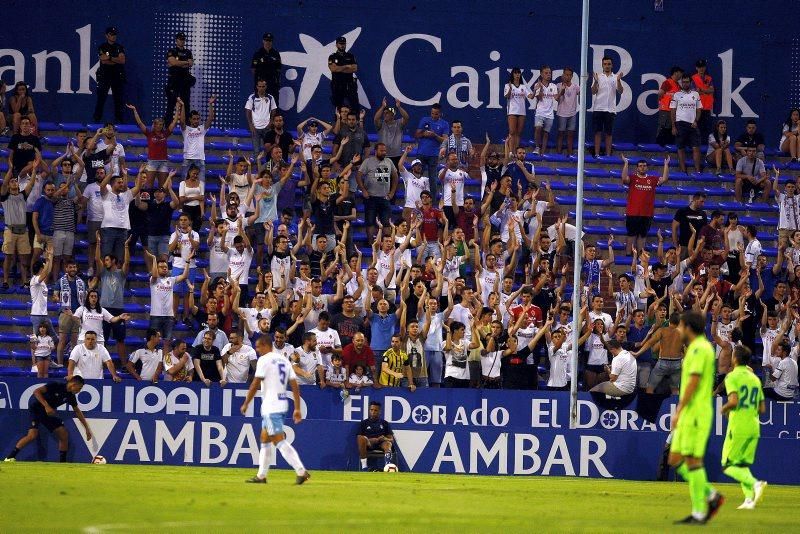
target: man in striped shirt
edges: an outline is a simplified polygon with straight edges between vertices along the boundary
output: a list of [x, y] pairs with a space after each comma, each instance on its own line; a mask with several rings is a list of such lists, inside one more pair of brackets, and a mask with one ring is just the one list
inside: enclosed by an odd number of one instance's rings
[[385, 351], [383, 355], [380, 378], [379, 379], [381, 385], [391, 387], [399, 387], [402, 379], [406, 378], [411, 392], [415, 391], [416, 387], [414, 383], [412, 371], [407, 353], [401, 350], [402, 342], [401, 337], [396, 334], [391, 337], [391, 348]]
[[475, 152], [472, 144], [470, 140], [462, 135], [463, 127], [461, 120], [453, 120], [451, 127], [451, 134], [441, 144], [439, 154], [440, 158], [444, 158], [448, 153], [455, 152], [458, 157], [459, 164], [464, 167], [468, 166], [470, 159], [474, 158]]
[[61, 265], [71, 259], [73, 255], [74, 242], [78, 208], [87, 200], [81, 195], [70, 198], [69, 192], [72, 186], [72, 178], [66, 182], [62, 183], [56, 191], [53, 204], [53, 240], [54, 256], [53, 277], [61, 272]]

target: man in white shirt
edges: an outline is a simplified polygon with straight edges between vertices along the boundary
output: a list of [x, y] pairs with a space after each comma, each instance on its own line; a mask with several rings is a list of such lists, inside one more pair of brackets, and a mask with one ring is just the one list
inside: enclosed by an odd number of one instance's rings
[[82, 195], [87, 201], [86, 208], [86, 212], [87, 236], [89, 244], [87, 253], [89, 263], [88, 276], [92, 277], [95, 271], [94, 266], [96, 255], [97, 240], [96, 236], [101, 227], [104, 215], [103, 200], [100, 187], [100, 182], [104, 181], [106, 176], [104, 168], [98, 168], [96, 172], [96, 179], [99, 180], [87, 185], [84, 189]]
[[765, 372], [769, 373], [770, 377], [773, 381], [773, 387], [765, 387], [764, 392], [765, 396], [772, 399], [780, 401], [790, 401], [794, 399], [798, 392], [798, 366], [796, 361], [790, 357], [790, 349], [788, 343], [782, 343], [775, 348], [774, 353], [779, 359], [776, 365], [769, 364], [764, 366]]
[[558, 328], [550, 335], [550, 343], [548, 343], [548, 355], [550, 363], [550, 373], [548, 379], [547, 386], [549, 390], [567, 390], [572, 376], [571, 367], [572, 342], [567, 337], [567, 332], [562, 328]]
[[133, 188], [129, 190], [127, 182], [128, 178], [127, 170], [125, 168], [121, 176], [106, 175], [100, 184], [100, 189], [103, 206], [103, 219], [101, 225], [101, 232], [102, 236], [101, 251], [102, 257], [112, 253], [117, 259], [124, 258], [124, 251], [128, 237], [128, 233], [131, 228], [129, 214], [129, 205], [139, 193], [141, 185], [145, 179], [144, 175], [138, 177]]
[[124, 147], [115, 139], [116, 131], [115, 126], [111, 123], [106, 123], [103, 130], [103, 137], [97, 142], [95, 150], [99, 152], [111, 148], [107, 162], [105, 165], [105, 171], [107, 175], [114, 176], [122, 175], [125, 171], [125, 152]]
[[446, 165], [440, 172], [438, 178], [442, 181], [444, 206], [443, 211], [448, 220], [449, 228], [453, 229], [458, 226], [456, 216], [457, 211], [456, 207], [462, 209], [464, 205], [464, 187], [465, 183], [469, 178], [468, 172], [460, 167], [458, 156], [455, 152], [450, 152], [447, 157], [447, 161]]
[[407, 170], [404, 165], [406, 158], [412, 147], [409, 145], [400, 159], [398, 169], [405, 188], [405, 203], [403, 209], [403, 219], [411, 221], [411, 213], [421, 205], [421, 192], [430, 190], [430, 178], [422, 175], [423, 165], [421, 159], [414, 159], [411, 164], [411, 171]]
[[243, 218], [239, 217], [238, 222], [239, 234], [233, 238], [231, 248], [226, 242], [221, 242], [222, 251], [228, 254], [228, 260], [231, 284], [238, 283], [240, 292], [239, 305], [246, 305], [250, 302], [248, 279], [251, 264], [253, 257], [253, 250], [251, 246], [249, 238], [243, 228]]
[[621, 348], [621, 344], [614, 338], [606, 342], [609, 352], [614, 356], [610, 368], [607, 364], [606, 369], [610, 376], [610, 380], [597, 385], [590, 390], [592, 392], [597, 392], [616, 397], [621, 397], [633, 393], [637, 382], [638, 369], [636, 360], [631, 353]]
[[779, 238], [790, 237], [795, 231], [800, 230], [800, 197], [797, 193], [797, 185], [792, 177], [786, 182], [783, 191], [780, 191], [779, 180], [780, 170], [773, 166], [774, 171], [773, 188], [779, 209], [778, 234]]
[[169, 266], [165, 260], [159, 260], [149, 251], [145, 249], [145, 253], [148, 257], [151, 267], [151, 274], [149, 282], [150, 287], [151, 305], [149, 323], [149, 328], [160, 331], [164, 340], [163, 349], [164, 353], [169, 353], [171, 349], [171, 340], [174, 323], [173, 295], [175, 285], [185, 280], [189, 273], [189, 263], [185, 265], [183, 273], [176, 277], [170, 275]]
[[680, 83], [681, 90], [673, 94], [670, 106], [672, 129], [672, 134], [676, 136], [677, 149], [679, 158], [679, 167], [681, 172], [687, 172], [685, 161], [685, 147], [691, 147], [693, 152], [693, 160], [696, 173], [700, 173], [702, 160], [700, 153], [700, 139], [698, 123], [702, 108], [699, 94], [691, 88], [691, 79], [688, 73], [684, 73], [681, 78]]
[[255, 351], [252, 347], [243, 344], [243, 337], [237, 332], [231, 332], [228, 343], [221, 350], [221, 354], [223, 362], [223, 375], [222, 379], [228, 383], [245, 383], [248, 381], [249, 371], [252, 367], [255, 371], [257, 357]]
[[89, 331], [85, 333], [83, 344], [76, 345], [71, 352], [68, 364], [67, 381], [74, 375], [80, 376], [86, 379], [103, 379], [103, 364], [107, 367], [111, 375], [114, 382], [120, 382], [121, 378], [117, 375], [114, 364], [108, 352], [104, 347], [97, 344], [97, 334], [93, 331]]
[[201, 118], [199, 112], [195, 110], [190, 111], [187, 124], [186, 109], [186, 105], [181, 106], [180, 123], [183, 139], [183, 153], [182, 174], [184, 178], [187, 176], [188, 169], [193, 165], [197, 166], [200, 171], [199, 180], [205, 184], [205, 155], [204, 148], [205, 138], [207, 131], [211, 126], [215, 117], [215, 103], [216, 97], [212, 96], [208, 102], [208, 111], [205, 123], [201, 125]]
[[756, 269], [756, 262], [758, 258], [762, 253], [762, 247], [760, 242], [757, 237], [757, 227], [753, 224], [745, 226], [745, 237], [748, 242], [744, 252], [744, 256], [745, 266], [749, 269]]
[[593, 96], [592, 111], [592, 121], [595, 134], [594, 141], [594, 156], [599, 158], [602, 136], [605, 135], [605, 152], [607, 156], [611, 156], [612, 146], [612, 137], [613, 125], [616, 114], [616, 93], [622, 93], [624, 89], [622, 84], [623, 72], [616, 74], [612, 72], [613, 60], [605, 55], [602, 59], [602, 73], [593, 73], [593, 82], [591, 90]]
[[[161, 340], [161, 333], [153, 329], [148, 329], [146, 333], [146, 345], [131, 354], [125, 366], [128, 372], [137, 380], [145, 380], [157, 383], [163, 369], [163, 364], [162, 351], [157, 347]], [[140, 374], [137, 372], [134, 364], [140, 361], [142, 365]]]
[[327, 369], [331, 364], [331, 358], [333, 354], [342, 354], [342, 347], [339, 333], [334, 329], [330, 327], [330, 315], [326, 310], [319, 314], [317, 327], [308, 332], [316, 334], [316, 347], [321, 357], [320, 364]]
[[256, 85], [256, 92], [250, 95], [247, 100], [245, 106], [245, 113], [251, 134], [253, 145], [253, 151], [256, 155], [264, 149], [265, 137], [271, 123], [272, 117], [278, 107], [274, 98], [267, 91], [267, 82], [260, 79]]
[[307, 331], [303, 336], [303, 342], [301, 346], [296, 349], [292, 358], [292, 367], [297, 376], [297, 382], [301, 385], [316, 385], [318, 376], [321, 383], [324, 383], [324, 368], [321, 363], [321, 357], [317, 348], [316, 334]]
[[175, 229], [169, 238], [168, 247], [169, 252], [172, 256], [172, 275], [178, 277], [188, 264], [189, 272], [187, 281], [176, 283], [174, 290], [173, 309], [177, 317], [179, 302], [183, 296], [183, 323], [191, 326], [190, 315], [190, 304], [188, 283], [194, 280], [196, 267], [195, 257], [199, 247], [199, 234], [192, 229], [189, 217], [185, 214], [181, 214]]

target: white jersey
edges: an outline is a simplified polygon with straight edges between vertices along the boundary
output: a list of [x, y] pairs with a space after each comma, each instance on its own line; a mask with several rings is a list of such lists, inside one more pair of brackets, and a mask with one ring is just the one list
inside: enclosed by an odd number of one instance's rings
[[[395, 278], [396, 273], [399, 267], [400, 257], [397, 253], [398, 249], [392, 249], [391, 252], [386, 252], [382, 250], [379, 250], [376, 264], [376, 268], [378, 271], [378, 280], [377, 285], [385, 289], [396, 289]], [[394, 263], [394, 272], [391, 272], [392, 267], [392, 263]], [[386, 281], [387, 276], [390, 279], [388, 285]]]
[[55, 345], [51, 336], [47, 335], [43, 336], [35, 335], [30, 338], [33, 343], [35, 343], [34, 356], [38, 358], [49, 358], [52, 352], [55, 348]]
[[273, 351], [259, 357], [256, 366], [255, 377], [261, 379], [261, 391], [262, 395], [261, 416], [268, 416], [275, 413], [285, 413], [288, 409], [287, 393], [289, 389], [289, 381], [298, 379], [292, 367], [282, 355]]
[[311, 378], [297, 376], [297, 380], [300, 385], [316, 385], [316, 372], [317, 366], [321, 365], [321, 356], [318, 350], [308, 352], [301, 346], [296, 349], [294, 353], [298, 355], [299, 359], [295, 364], [299, 366], [304, 372], [312, 374]]
[[135, 351], [130, 355], [129, 360], [131, 363], [142, 362], [142, 369], [140, 375], [143, 381], [144, 380], [152, 381], [155, 376], [157, 379], [156, 372], [159, 365], [162, 361], [162, 349], [155, 349], [153, 352], [145, 347]]
[[291, 361], [292, 356], [296, 351], [295, 347], [288, 343], [284, 343], [283, 347], [280, 348], [273, 344], [273, 351], [282, 355], [288, 360]]
[[226, 273], [228, 269], [229, 263], [228, 254], [222, 250], [222, 239], [219, 235], [215, 235], [209, 248], [209, 273]]
[[495, 290], [495, 283], [499, 283], [502, 277], [502, 273], [496, 270], [494, 271], [484, 268], [481, 272], [479, 276], [481, 287], [481, 299], [484, 306], [488, 306], [488, 300], [489, 294]]
[[675, 120], [677, 122], [695, 123], [696, 118], [696, 113], [698, 109], [702, 110], [702, 105], [699, 94], [695, 90], [685, 91], [681, 90], [673, 94], [670, 104], [670, 109], [676, 109]]
[[404, 207], [408, 208], [415, 209], [417, 201], [420, 201], [421, 191], [430, 189], [430, 182], [429, 178], [423, 176], [418, 178], [404, 167], [401, 167], [400, 172], [400, 176], [404, 183], [405, 189], [405, 202]]
[[536, 115], [540, 117], [553, 119], [556, 106], [556, 102], [555, 97], [558, 93], [557, 85], [551, 82], [548, 85], [540, 84], [536, 92], [536, 96], [542, 98], [537, 102], [536, 109]]
[[318, 134], [312, 134], [308, 132], [303, 133], [300, 139], [301, 139], [303, 155], [303, 159], [307, 161], [312, 159], [312, 155], [311, 148], [316, 145], [322, 146], [324, 139], [323, 132], [318, 129]]
[[244, 285], [248, 284], [248, 275], [251, 265], [253, 257], [253, 249], [245, 247], [241, 253], [234, 247], [230, 247], [228, 250], [229, 265], [230, 273], [231, 273], [229, 283], [236, 279], [240, 285]]
[[766, 328], [764, 332], [761, 334], [763, 351], [762, 356], [762, 365], [768, 365], [772, 356], [772, 345], [775, 340], [779, 334], [779, 329], [772, 329]]
[[110, 322], [113, 316], [108, 310], [102, 308], [98, 311], [81, 306], [72, 314], [81, 321], [81, 326], [77, 341], [81, 342], [84, 340], [86, 332], [91, 331], [96, 333], [98, 344], [104, 344], [103, 327], [103, 321]]
[[224, 368], [226, 375], [226, 380], [231, 383], [246, 383], [249, 374], [250, 362], [257, 360], [257, 355], [253, 348], [243, 344], [240, 349], [234, 352], [230, 352], [231, 348], [231, 344], [227, 343], [220, 352], [223, 355], [227, 354], [228, 361]]
[[[316, 327], [308, 332], [316, 335], [318, 351], [321, 347], [341, 348], [341, 342], [338, 332], [334, 329], [330, 327], [323, 331]], [[327, 368], [332, 365], [331, 358], [333, 353], [322, 353], [320, 350], [319, 354], [320, 358], [320, 364]]]
[[510, 94], [507, 100], [507, 115], [515, 115], [522, 116], [526, 115], [527, 107], [527, 97], [532, 94], [526, 85], [521, 83], [519, 86], [515, 86], [509, 83], [507, 83], [504, 88], [503, 95], [507, 94], [510, 88]]
[[192, 241], [199, 242], [199, 234], [195, 231], [191, 229], [185, 233], [179, 230], [171, 233], [169, 244], [177, 242], [176, 254], [172, 258], [172, 264], [174, 268], [184, 269], [188, 260], [190, 270], [196, 268], [196, 259], [189, 259], [193, 249], [192, 245]]
[[[453, 171], [448, 168], [445, 172], [443, 182], [443, 192], [444, 206], [452, 207], [456, 205], [463, 208], [464, 202], [464, 185], [469, 176], [466, 171], [459, 169]], [[455, 184], [455, 199], [453, 199], [452, 192], [452, 184]]]
[[785, 229], [796, 230], [800, 229], [800, 199], [797, 195], [789, 196], [784, 193], [776, 193], [779, 209], [779, 216], [778, 229]]
[[31, 315], [37, 316], [45, 316], [48, 314], [47, 305], [48, 288], [45, 281], [40, 275], [35, 275], [30, 278], [31, 311]]
[[176, 281], [176, 277], [168, 276], [170, 277], [158, 277], [154, 284], [151, 277], [150, 289], [151, 299], [151, 305], [150, 316], [161, 317], [174, 317], [173, 304], [173, 292]]
[[[717, 334], [719, 338], [723, 341], [723, 343], [732, 347], [731, 337], [731, 333], [734, 329], [736, 325], [735, 321], [731, 320], [729, 323], [725, 324], [720, 321], [717, 326]], [[725, 347], [722, 345], [717, 345], [716, 352], [717, 358], [721, 351]]]
[[458, 303], [453, 306], [449, 319], [452, 321], [457, 321], [461, 323], [465, 326], [465, 332], [464, 337], [468, 345], [471, 341], [472, 329], [472, 324], [474, 316], [470, 308]]
[[572, 344], [568, 341], [564, 341], [559, 349], [555, 349], [552, 343], [548, 345], [548, 355], [550, 363], [550, 373], [547, 384], [548, 387], [562, 387], [566, 386], [570, 379], [571, 375], [571, 360]]
[[205, 126], [201, 124], [196, 128], [186, 124], [182, 130], [183, 140], [183, 154], [184, 160], [190, 159], [197, 160], [205, 160], [204, 144], [206, 133]]
[[272, 312], [271, 308], [265, 308], [261, 309], [253, 308], [240, 308], [240, 312], [244, 317], [246, 321], [247, 331], [251, 334], [258, 333], [258, 323], [260, 319], [264, 318], [271, 322]]
[[611, 365], [611, 374], [617, 375], [614, 385], [624, 393], [629, 394], [633, 392], [636, 386], [638, 371], [637, 362], [630, 352], [622, 350], [613, 358]]
[[792, 358], [787, 357], [780, 360], [773, 370], [773, 374], [778, 376], [774, 383], [774, 391], [784, 397], [794, 397], [798, 391], [798, 365]]
[[100, 222], [103, 220], [104, 213], [103, 202], [98, 181], [87, 185], [83, 192], [83, 197], [87, 199], [87, 221]]
[[112, 360], [107, 350], [102, 345], [96, 345], [95, 349], [90, 350], [82, 343], [75, 346], [71, 352], [69, 359], [75, 362], [74, 374], [85, 379], [103, 379], [103, 363]]
[[469, 341], [463, 339], [457, 344], [453, 344], [451, 350], [445, 352], [446, 365], [445, 366], [445, 377], [450, 377], [463, 380], [469, 380], [469, 370], [467, 364], [467, 357]]

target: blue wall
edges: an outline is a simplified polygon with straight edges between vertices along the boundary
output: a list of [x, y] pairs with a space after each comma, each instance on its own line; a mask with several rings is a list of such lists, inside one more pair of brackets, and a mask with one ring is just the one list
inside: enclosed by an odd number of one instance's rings
[[[0, 39], [0, 77], [10, 85], [23, 79], [30, 83], [42, 121], [87, 121], [92, 117], [96, 47], [103, 39], [104, 27], [114, 24], [120, 29], [119, 41], [127, 48], [128, 99], [140, 107], [145, 120], [164, 109], [165, 53], [178, 29], [186, 32], [196, 58], [194, 106], [205, 110], [204, 98], [213, 93], [221, 97], [218, 126], [243, 126], [242, 105], [251, 88], [249, 60], [266, 30], [276, 34], [275, 47], [283, 53], [285, 93], [281, 104], [288, 109], [291, 126], [298, 116], [331, 117], [326, 61], [337, 35], [345, 33], [359, 64], [364, 104], [374, 110], [386, 94], [409, 103], [413, 124], [434, 100], [441, 99], [447, 119], [464, 118], [466, 135], [479, 140], [487, 130], [497, 142], [506, 131], [501, 90], [509, 67], [522, 66], [526, 80], [533, 79], [544, 62], [558, 70], [579, 61], [580, 4], [577, 0], [485, 3], [445, 1], [402, 5], [384, 0], [324, 2], [317, 0], [290, 3], [239, 1], [110, 2], [102, 5], [83, 0], [47, 2], [47, 19], [42, 19], [42, 3], [11, 0], [4, 11], [18, 21], [41, 20], [41, 31], [32, 31], [30, 24], [7, 24]], [[779, 126], [791, 104], [800, 105], [800, 44], [795, 37], [800, 3], [742, 0], [697, 2], [666, 0], [664, 13], [656, 13], [650, 0], [635, 2], [592, 2], [590, 68], [598, 70], [602, 55], [607, 52], [625, 72], [626, 90], [618, 120], [618, 139], [652, 140], [655, 130], [656, 91], [661, 78], [674, 63], [692, 70], [695, 59], [705, 57], [717, 88], [715, 112], [733, 122], [733, 133], [739, 132], [742, 119], [756, 115], [771, 147], [778, 144]]]
[[[302, 388], [304, 421], [300, 425], [287, 424], [287, 437], [294, 442], [309, 469], [357, 469], [356, 431], [370, 400], [380, 400], [397, 438], [400, 468], [417, 472], [559, 475], [654, 480], [675, 399], [665, 403], [655, 424], [643, 422], [632, 407], [618, 412], [597, 407], [586, 393], [580, 396], [578, 430], [568, 430], [568, 393], [546, 392], [455, 390], [419, 390], [413, 394], [400, 389], [372, 391], [343, 403], [336, 391]], [[163, 463], [250, 467], [257, 463], [260, 402], [257, 398], [247, 418], [238, 413], [246, 389], [163, 383], [157, 386], [128, 381], [118, 385], [105, 381], [90, 381], [78, 396], [97, 439], [87, 444], [79, 424], [66, 410], [61, 411], [72, 439], [71, 461], [87, 462], [97, 453], [116, 463]], [[780, 458], [795, 458], [800, 431], [797, 403], [770, 403], [762, 421], [762, 436], [753, 473], [774, 483], [800, 484], [800, 464], [781, 462]], [[0, 383], [0, 454], [5, 454], [28, 427], [27, 403], [40, 380], [9, 377]], [[706, 461], [711, 479], [722, 480], [719, 461], [726, 423], [717, 416]], [[57, 443], [44, 431], [36, 446], [31, 445], [19, 455], [20, 460], [57, 459]]]

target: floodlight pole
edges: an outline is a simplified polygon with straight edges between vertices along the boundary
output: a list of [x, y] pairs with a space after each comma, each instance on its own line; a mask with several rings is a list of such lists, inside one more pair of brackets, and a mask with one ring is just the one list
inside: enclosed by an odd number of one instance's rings
[[570, 428], [574, 429], [577, 425], [578, 353], [580, 349], [578, 341], [581, 335], [581, 320], [580, 316], [582, 288], [581, 283], [582, 254], [583, 198], [584, 176], [585, 161], [586, 111], [588, 96], [586, 89], [590, 71], [587, 66], [588, 50], [589, 0], [582, 0], [582, 17], [580, 63], [578, 70], [580, 77], [578, 143], [577, 152], [578, 164], [577, 168], [576, 220], [575, 224], [576, 228], [574, 259], [573, 290], [572, 296], [573, 318], [571, 365], [572, 378], [570, 382]]

